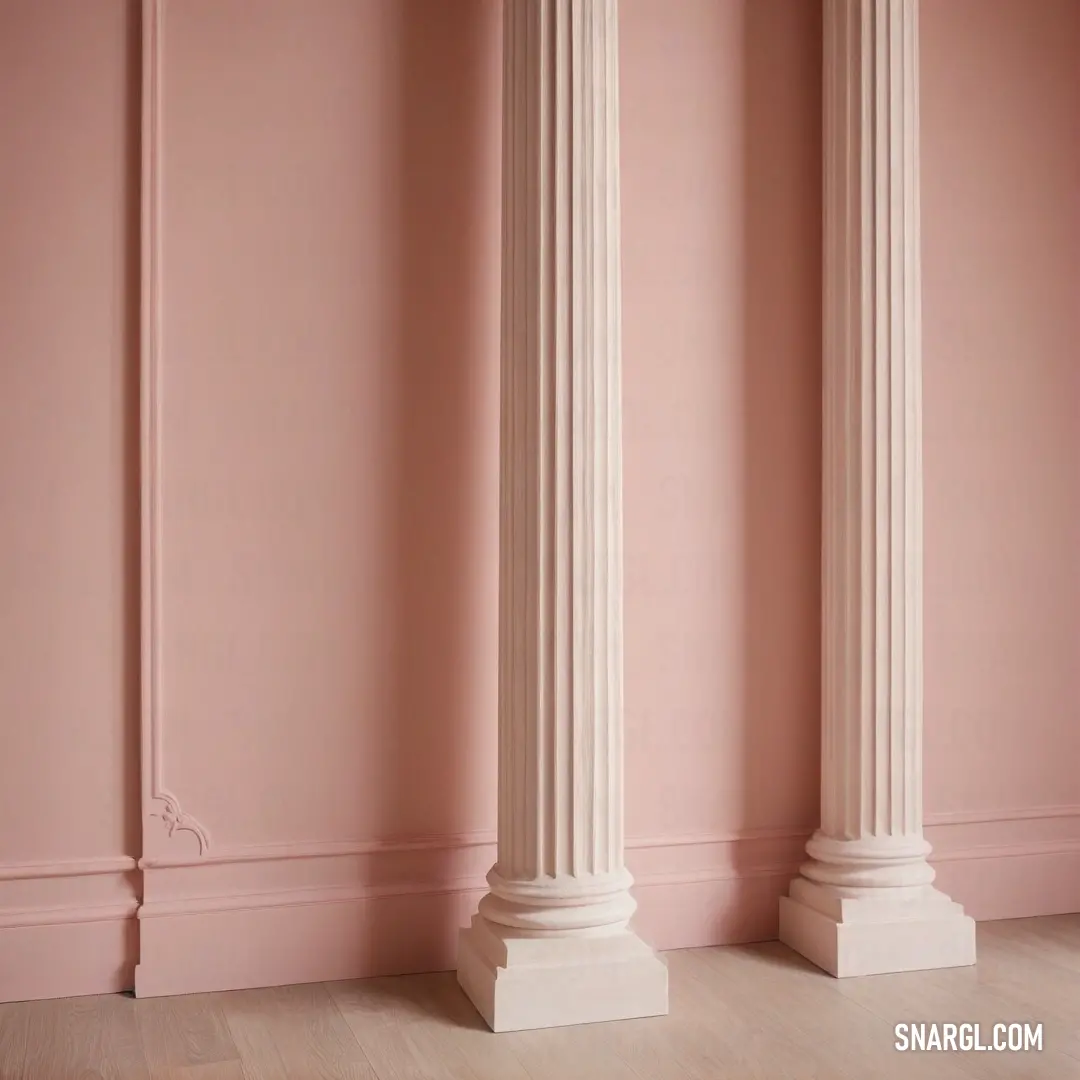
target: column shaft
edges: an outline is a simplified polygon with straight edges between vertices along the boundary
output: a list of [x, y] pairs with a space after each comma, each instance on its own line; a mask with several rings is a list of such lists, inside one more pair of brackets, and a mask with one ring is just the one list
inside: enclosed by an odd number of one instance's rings
[[503, 290], [501, 595], [503, 631], [500, 646], [500, 779], [499, 868], [508, 881], [609, 875], [622, 869], [622, 784], [621, 467], [617, 92], [616, 9], [613, 0], [509, 4], [506, 9], [505, 91], [509, 98], [504, 166], [505, 248]]
[[823, 648], [821, 827], [808, 844], [809, 860], [781, 906], [781, 938], [835, 975], [859, 974], [974, 963], [974, 926], [957, 905], [935, 889], [922, 827], [922, 431], [919, 158], [918, 0], [825, 0], [824, 41]]
[[667, 974], [663, 963], [627, 928], [635, 907], [623, 858], [621, 356], [617, 0], [504, 0], [504, 84], [498, 862], [487, 877], [491, 888], [460, 944], [459, 981], [494, 1030], [553, 1026], [667, 1013]]
[[823, 621], [824, 709], [828, 717], [823, 760], [822, 830], [841, 840], [877, 835], [918, 836], [921, 831], [920, 751], [921, 747], [922, 516], [917, 75], [915, 9], [907, 4], [841, 4], [829, 21], [826, 64], [825, 207], [826, 250], [824, 340], [823, 596], [827, 607]]

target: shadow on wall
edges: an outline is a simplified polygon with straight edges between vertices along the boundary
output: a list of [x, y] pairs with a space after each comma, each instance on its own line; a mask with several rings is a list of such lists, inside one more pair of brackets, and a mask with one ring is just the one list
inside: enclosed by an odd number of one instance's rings
[[[498, 266], [498, 241], [489, 224], [499, 188], [489, 183], [492, 119], [501, 109], [488, 74], [499, 71], [501, 5], [483, 0], [402, 0], [394, 6], [397, 18], [397, 112], [389, 126], [397, 143], [386, 157], [387, 191], [396, 210], [396, 312], [394, 319], [393, 393], [396, 403], [387, 488], [393, 501], [382, 519], [388, 522], [385, 610], [392, 612], [388, 716], [383, 728], [382, 836], [460, 834], [472, 790], [486, 788], [481, 772], [495, 766], [480, 749], [477, 734], [486, 720], [495, 725], [494, 613], [497, 566], [486, 567], [476, 553], [496, 549], [497, 533], [485, 538], [479, 532], [497, 528], [494, 485], [487, 489], [491, 451], [485, 402], [498, 364]], [[453, 967], [458, 927], [465, 926], [479, 895], [448, 890], [438, 895], [400, 896], [371, 912], [371, 971], [424, 970], [437, 955]], [[424, 859], [424, 877], [451, 880], [455, 851], [445, 851], [445, 860]]]
[[[744, 176], [744, 481], [744, 657], [743, 820], [774, 828], [818, 821], [820, 745], [821, 293], [821, 9], [800, 0], [766, 3], [747, 1], [744, 10], [743, 160]], [[776, 897], [784, 892], [799, 863], [785, 865], [800, 846], [796, 837], [778, 840], [773, 854], [747, 852], [758, 844], [736, 844], [736, 870], [743, 895], [736, 897], [735, 910], [754, 914], [756, 926], [745, 928], [745, 939], [776, 937], [778, 913]]]

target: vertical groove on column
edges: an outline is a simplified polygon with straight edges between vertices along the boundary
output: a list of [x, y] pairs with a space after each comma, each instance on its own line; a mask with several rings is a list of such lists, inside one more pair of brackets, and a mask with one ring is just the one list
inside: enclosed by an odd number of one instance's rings
[[544, 350], [554, 366], [550, 376], [554, 384], [551, 440], [538, 451], [543, 456], [551, 449], [555, 456], [554, 499], [544, 512], [553, 518], [556, 531], [551, 570], [551, 598], [558, 610], [553, 630], [556, 654], [550, 677], [555, 683], [553, 711], [543, 717], [549, 728], [550, 758], [538, 761], [538, 768], [545, 769], [554, 817], [550, 847], [545, 862], [529, 869], [527, 876], [553, 876], [570, 871], [564, 858], [572, 846], [574, 799], [573, 783], [558, 783], [561, 777], [573, 776], [573, 733], [563, 719], [573, 711], [573, 668], [571, 594], [574, 582], [565, 580], [573, 539], [567, 503], [570, 493], [566, 482], [573, 464], [574, 448], [570, 445], [567, 418], [573, 403], [572, 375], [563, 362], [574, 333], [575, 313], [563, 284], [574, 272], [571, 236], [574, 194], [572, 173], [568, 166], [569, 128], [573, 125], [572, 86], [568, 85], [565, 61], [560, 65], [557, 60], [567, 54], [569, 28], [561, 0], [538, 5], [549, 31], [537, 56], [541, 79], [550, 83], [554, 104], [536, 138], [555, 155], [548, 167], [554, 174], [554, 190], [542, 192], [540, 212], [549, 207], [555, 255], [543, 287], [555, 307], [556, 331]]
[[825, 101], [825, 256], [823, 570], [823, 833], [842, 841], [881, 835], [921, 838], [922, 543], [921, 420], [918, 193], [917, 33], [915, 0], [826, 0], [824, 97]]
[[[501, 248], [503, 260], [501, 299], [501, 323], [500, 356], [505, 357], [507, 350], [507, 332], [511, 324], [514, 296], [506, 286], [510, 280], [506, 267], [514, 261], [513, 234], [510, 225], [514, 212], [510, 180], [514, 167], [513, 132], [507, 120], [511, 110], [504, 108], [502, 136], [502, 199], [503, 207]], [[513, 530], [508, 528], [508, 513], [514, 502], [507, 487], [512, 477], [504, 462], [515, 453], [516, 432], [512, 423], [513, 410], [506, 408], [506, 402], [513, 399], [512, 374], [500, 363], [500, 508], [500, 548]], [[516, 31], [516, 11], [508, 8], [505, 13], [503, 46], [505, 57], [502, 92], [506, 102], [510, 100], [514, 92], [512, 40]], [[513, 649], [500, 646], [498, 660], [498, 710], [500, 714], [509, 710], [507, 695], [512, 684]], [[508, 608], [512, 610], [514, 583], [510, 564], [500, 559], [499, 574], [499, 624], [506, 625]], [[512, 747], [500, 743], [498, 754], [499, 769], [498, 784], [500, 790], [506, 787], [513, 770]], [[511, 851], [517, 822], [507, 815], [498, 815], [498, 845]]]
[[623, 762], [623, 587], [622, 564], [623, 557], [621, 388], [622, 384], [621, 319], [621, 267], [618, 229], [621, 218], [619, 191], [620, 181], [618, 95], [618, 19], [617, 0], [605, 0], [602, 7], [605, 23], [602, 54], [604, 65], [603, 85], [611, 89], [599, 104], [604, 138], [600, 141], [603, 157], [599, 167], [603, 180], [604, 203], [598, 215], [604, 224], [605, 275], [601, 324], [605, 329], [605, 362], [602, 395], [606, 410], [606, 429], [603, 436], [605, 469], [600, 504], [607, 529], [603, 548], [605, 559], [606, 624], [605, 635], [608, 657], [605, 679], [605, 709], [620, 720], [604, 726], [603, 755], [608, 782], [604, 786], [604, 812], [599, 821], [603, 831], [604, 871], [611, 872], [618, 864], [612, 853], [622, 852]]
[[911, 59], [905, 64], [906, 92], [910, 107], [908, 113], [905, 182], [911, 192], [906, 231], [908, 250], [912, 253], [907, 265], [910, 301], [911, 331], [921, 361], [912, 366], [910, 391], [915, 405], [908, 417], [913, 469], [912, 511], [911, 515], [913, 559], [918, 590], [916, 603], [909, 622], [908, 631], [911, 636], [912, 691], [919, 710], [919, 721], [909, 730], [912, 746], [910, 756], [918, 765], [906, 779], [909, 798], [906, 830], [911, 833], [921, 832], [923, 807], [922, 777], [923, 639], [923, 457], [921, 344], [922, 340], [921, 296], [921, 175], [919, 125], [920, 109], [919, 4], [915, 3], [906, 24], [905, 52]]
[[504, 882], [625, 874], [622, 849], [622, 572], [617, 0], [507, 0], [504, 19], [504, 165], [499, 719], [500, 803], [498, 875]]
[[[525, 413], [523, 422], [531, 431], [524, 451], [526, 460], [517, 464], [528, 476], [524, 499], [536, 498], [541, 521], [546, 515], [552, 500], [550, 462], [536, 450], [550, 437], [553, 405], [543, 370], [551, 344], [552, 314], [548, 300], [550, 291], [542, 277], [550, 263], [551, 213], [544, 214], [552, 181], [550, 148], [539, 135], [551, 121], [552, 101], [545, 71], [539, 64], [540, 50], [533, 45], [538, 37], [542, 43], [552, 32], [549, 21], [527, 9], [517, 16], [526, 24], [524, 82], [520, 92], [525, 113], [524, 122], [512, 125], [524, 143], [521, 154], [525, 175], [516, 177], [518, 192], [517, 204], [526, 226], [517, 232], [516, 242], [522, 249], [522, 275], [516, 286], [524, 293], [523, 304], [531, 316], [523, 328], [526, 364], [513, 364], [520, 389], [514, 408]], [[541, 768], [545, 753], [534, 753], [530, 763], [529, 746], [540, 742], [551, 727], [544, 721], [554, 706], [553, 695], [557, 690], [546, 676], [552, 666], [552, 638], [556, 613], [553, 605], [551, 539], [534, 528], [526, 506], [519, 508], [518, 531], [509, 542], [516, 546], [522, 538], [526, 547], [523, 570], [528, 648], [517, 676], [521, 681], [527, 738], [517, 749], [524, 766], [531, 764], [523, 792], [541, 809], [537, 815], [517, 814], [526, 820], [531, 842], [524, 866], [531, 866], [551, 845], [553, 791]], [[540, 391], [535, 414], [527, 405], [532, 388], [526, 383], [533, 368], [541, 370]], [[508, 613], [516, 634], [519, 622], [515, 608]], [[535, 566], [535, 591], [528, 572]], [[538, 253], [539, 266], [532, 266], [533, 253]], [[517, 345], [514, 340], [509, 343], [511, 357]]]
[[[572, 163], [571, 241], [572, 353], [581, 358], [591, 343], [586, 338], [590, 328], [587, 312], [590, 300], [591, 272], [586, 232], [589, 223], [585, 163], [587, 128], [583, 114], [587, 106], [582, 92], [584, 85], [581, 6], [572, 0], [556, 0], [569, 43], [569, 56], [554, 57], [555, 68], [570, 80], [572, 105], [570, 154], [580, 153], [580, 159]], [[583, 471], [587, 467], [588, 449], [578, 443], [578, 434], [589, 435], [585, 385], [589, 372], [585, 363], [568, 364], [572, 389], [569, 428], [572, 547], [569, 589], [579, 603], [589, 604], [590, 583], [586, 549], [590, 524]], [[588, 796], [578, 767], [587, 763], [582, 728], [588, 701], [590, 623], [575, 609], [571, 621], [572, 649], [569, 667], [573, 691], [571, 714], [564, 720], [574, 747], [568, 763], [569, 781], [563, 785], [570, 799], [580, 798], [583, 813]], [[569, 847], [566, 873], [582, 875], [584, 813], [573, 815], [573, 833]]]
[[606, 751], [608, 776], [606, 822], [609, 873], [617, 867], [610, 854], [624, 851], [623, 820], [624, 792], [623, 765], [624, 665], [623, 644], [623, 581], [622, 364], [621, 249], [618, 231], [621, 220], [621, 167], [619, 155], [619, 45], [617, 0], [605, 0], [605, 14], [608, 24], [605, 40], [606, 85], [615, 89], [605, 95], [605, 157], [604, 166], [607, 228], [616, 234], [607, 236], [608, 277], [603, 318], [609, 335], [605, 396], [610, 403], [608, 445], [612, 448], [607, 457], [608, 472], [605, 490], [605, 511], [611, 530], [607, 547], [611, 660], [607, 671], [609, 707], [620, 722], [606, 727]]

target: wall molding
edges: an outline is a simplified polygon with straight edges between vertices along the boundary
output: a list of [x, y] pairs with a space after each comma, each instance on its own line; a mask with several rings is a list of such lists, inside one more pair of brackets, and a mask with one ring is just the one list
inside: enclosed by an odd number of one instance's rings
[[445, 882], [402, 883], [389, 887], [376, 887], [357, 885], [316, 887], [245, 893], [222, 896], [187, 897], [143, 903], [137, 917], [142, 920], [172, 916], [261, 910], [267, 908], [292, 907], [392, 899], [409, 896], [453, 896], [475, 892], [481, 894], [487, 890], [487, 881], [483, 877]]
[[[181, 895], [145, 903], [139, 911], [141, 953], [135, 981], [137, 996], [206, 992], [291, 983], [451, 970], [455, 965], [458, 933], [488, 889], [485, 878], [475, 872], [467, 877], [300, 887], [290, 886], [224, 895]], [[746, 844], [735, 842], [736, 862], [707, 842], [698, 849], [680, 843], [656, 852], [662, 866], [690, 861], [684, 868], [634, 870], [637, 929], [656, 949], [664, 950], [776, 940], [779, 901], [798, 869], [802, 832], [785, 840], [790, 857], [744, 860]], [[1068, 840], [967, 848], [946, 853], [934, 861], [954, 897], [959, 897], [978, 919], [1016, 918], [1063, 913], [1080, 909], [1080, 840]], [[750, 848], [771, 857], [776, 848], [765, 842]], [[185, 878], [184, 890], [199, 889], [195, 878]], [[413, 869], [424, 878], [437, 863]], [[650, 848], [638, 847], [638, 857], [653, 858]], [[711, 865], [701, 865], [709, 854], [721, 857]]]
[[[441, 852], [496, 845], [497, 833], [493, 830], [395, 839], [290, 842], [286, 843], [228, 846], [206, 854], [149, 857], [138, 860], [138, 869], [171, 869], [299, 859], [339, 858], [426, 851]], [[808, 840], [817, 826], [808, 825], [799, 828], [753, 829], [701, 833], [631, 837], [626, 840], [626, 851], [739, 844], [756, 841]], [[990, 810], [939, 813], [926, 816], [925, 825], [932, 828], [967, 825], [990, 825], [1024, 821], [1063, 820], [1080, 818], [1080, 805], [1062, 805], [996, 811]]]
[[[11, 909], [0, 909], [0, 930], [88, 923], [249, 912], [271, 909], [359, 903], [409, 897], [480, 897], [488, 887], [482, 876], [445, 880], [409, 881], [383, 886], [356, 884], [261, 891], [214, 896], [200, 896], [140, 902], [136, 900], [110, 904]], [[744, 868], [723, 865], [688, 871], [642, 873], [635, 882], [635, 890], [653, 890], [673, 887], [721, 885], [759, 879], [775, 879], [783, 885], [798, 872], [798, 860]], [[932, 856], [933, 863], [994, 862], [1021, 858], [1080, 857], [1080, 838], [1065, 840], [977, 846]], [[76, 877], [134, 871], [136, 861], [125, 856], [90, 860], [44, 863], [11, 864], [0, 868], [1, 880], [22, 880], [51, 877]], [[398, 844], [364, 844], [368, 851], [446, 851], [453, 836]], [[735, 834], [714, 834], [692, 840], [688, 837], [674, 838], [670, 845], [674, 849], [697, 843], [704, 848], [762, 838]], [[655, 837], [628, 843], [628, 847], [643, 850], [667, 846]], [[803, 839], [807, 832], [771, 830], [766, 838]], [[1024, 811], [1019, 818], [1080, 816], [1075, 807], [1071, 813], [1036, 814]], [[465, 844], [488, 843], [485, 834], [463, 834]]]
[[143, 0], [141, 235], [141, 336], [140, 340], [142, 517], [141, 556], [141, 628], [142, 690], [141, 715], [143, 815], [161, 820], [169, 837], [185, 831], [196, 837], [200, 855], [210, 848], [210, 835], [194, 816], [184, 811], [177, 796], [168, 789], [164, 781], [162, 614], [162, 308], [162, 158], [163, 116], [162, 93], [165, 0]]
[[138, 869], [137, 860], [127, 856], [104, 856], [79, 860], [66, 860], [22, 863], [14, 864], [0, 864], [0, 881], [29, 881], [41, 879], [71, 878], [128, 873]]
[[[807, 831], [763, 830], [756, 834], [713, 834], [696, 837], [677, 837], [668, 843], [654, 837], [627, 841], [627, 852], [659, 852], [661, 863], [683, 863], [689, 849], [691, 866], [635, 870], [634, 890], [766, 878], [794, 878], [804, 857], [801, 848], [811, 834]], [[402, 878], [373, 884], [358, 880], [346, 883], [295, 887], [253, 888], [215, 894], [186, 895], [143, 902], [138, 912], [139, 919], [279, 907], [378, 900], [407, 896], [433, 896], [486, 891], [486, 877], [476, 874], [440, 876], [437, 870], [420, 864]], [[1080, 837], [1057, 839], [1035, 839], [1004, 844], [978, 844], [931, 854], [930, 861], [935, 864], [1080, 854]], [[346, 858], [359, 854], [440, 853], [496, 843], [488, 834], [465, 834], [461, 837], [436, 837], [424, 842], [380, 843], [337, 845], [335, 850], [319, 849], [318, 857]], [[243, 861], [226, 852], [215, 857], [168, 860], [169, 868], [207, 867]], [[283, 844], [276, 858], [282, 862], [315, 857], [305, 846], [299, 855]], [[775, 854], [771, 841], [785, 841], [786, 854]], [[715, 847], [731, 849], [718, 857]]]
[[924, 825], [931, 826], [995, 824], [1019, 821], [1025, 821], [1070, 819], [1080, 817], [1080, 804], [1068, 804], [1064, 805], [1022, 808], [1000, 811], [996, 810], [944, 812], [926, 815]]
[[928, 860], [931, 864], [986, 860], [984, 861], [1030, 857], [1039, 857], [1080, 854], [1080, 838], [1057, 840], [1037, 840], [1005, 845], [980, 845], [938, 854], [932, 853]]
[[219, 866], [245, 863], [351, 857], [428, 851], [440, 852], [495, 845], [497, 835], [493, 832], [476, 832], [394, 840], [328, 841], [299, 842], [225, 847], [204, 856], [181, 855], [143, 858], [138, 863], [140, 869], [173, 869], [203, 866]]
[[[497, 832], [493, 830], [456, 834], [449, 834], [394, 840], [321, 841], [224, 847], [203, 857], [182, 854], [139, 859], [139, 869], [169, 869], [268, 861], [348, 857], [428, 851], [441, 852], [480, 847], [497, 847]], [[647, 850], [684, 847], [725, 845], [760, 840], [807, 839], [812, 829], [754, 829], [726, 832], [630, 838], [626, 841], [626, 850]]]
[[88, 923], [121, 921], [133, 919], [138, 915], [139, 901], [132, 900], [127, 902], [107, 905], [71, 906], [48, 908], [0, 909], [0, 930]]
[[[426, 869], [422, 879], [375, 885], [359, 883], [235, 892], [224, 894], [108, 904], [6, 909], [0, 908], [0, 929], [187, 915], [202, 915], [273, 908], [361, 902], [411, 896], [441, 896], [484, 892], [488, 886], [482, 876], [442, 878]], [[141, 860], [123, 856], [0, 865], [0, 882], [86, 877], [130, 873], [143, 868], [181, 869], [238, 863], [444, 852], [496, 846], [495, 832], [477, 832], [394, 840], [266, 845], [228, 849], [202, 857], [182, 856]], [[769, 861], [747, 860], [746, 866], [727, 860], [693, 869], [647, 871], [635, 875], [635, 889], [648, 890], [765, 878], [789, 879], [798, 872], [800, 858]], [[704, 857], [715, 847], [743, 848], [776, 841], [806, 842], [812, 831], [805, 829], [769, 829], [628, 838], [627, 851], [674, 856], [696, 847]], [[971, 846], [932, 854], [931, 863], [942, 864], [1080, 855], [1079, 837]], [[945, 826], [1080, 818], [1080, 806], [1052, 806], [997, 812], [984, 811], [931, 815], [927, 824]]]
[[[405, 882], [385, 887], [357, 885], [331, 886], [238, 893], [225, 895], [188, 897], [144, 902], [137, 913], [140, 919], [177, 915], [253, 910], [264, 908], [388, 899], [403, 896], [432, 896], [486, 891], [488, 886], [484, 876], [446, 881]], [[749, 868], [717, 867], [691, 871], [648, 873], [635, 877], [634, 889], [778, 877], [786, 879], [797, 875], [801, 860]], [[1025, 844], [977, 846], [930, 856], [931, 864], [1080, 854], [1080, 839], [1060, 841], [1035, 841]]]
[[[405, 882], [386, 887], [355, 885], [318, 887], [214, 896], [187, 897], [147, 902], [141, 905], [138, 915], [141, 920], [180, 915], [209, 914], [274, 908], [384, 900], [410, 896], [442, 896], [474, 893], [482, 896], [489, 888], [485, 877], [474, 877], [443, 882]], [[645, 874], [635, 880], [634, 889], [734, 881], [757, 878], [789, 877], [798, 871], [798, 862], [742, 870], [724, 867], [695, 871]]]

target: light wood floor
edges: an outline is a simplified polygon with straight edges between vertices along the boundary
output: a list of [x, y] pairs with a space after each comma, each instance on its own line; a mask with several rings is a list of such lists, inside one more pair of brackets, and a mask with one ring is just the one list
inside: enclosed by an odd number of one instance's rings
[[[486, 1031], [449, 973], [136, 1001], [126, 995], [0, 1005], [0, 1080], [541, 1080], [866, 1080], [877, 1077], [995, 1080], [999, 1077], [1080, 1080], [1080, 914], [979, 925], [977, 968], [840, 981], [824, 976], [778, 943], [667, 953], [671, 979], [671, 1015], [664, 1018], [496, 1036]], [[894, 1025], [903, 1022], [980, 1022], [987, 1033], [995, 1022], [1043, 1023], [1045, 1049], [1040, 1053], [898, 1053], [894, 1048]]]

